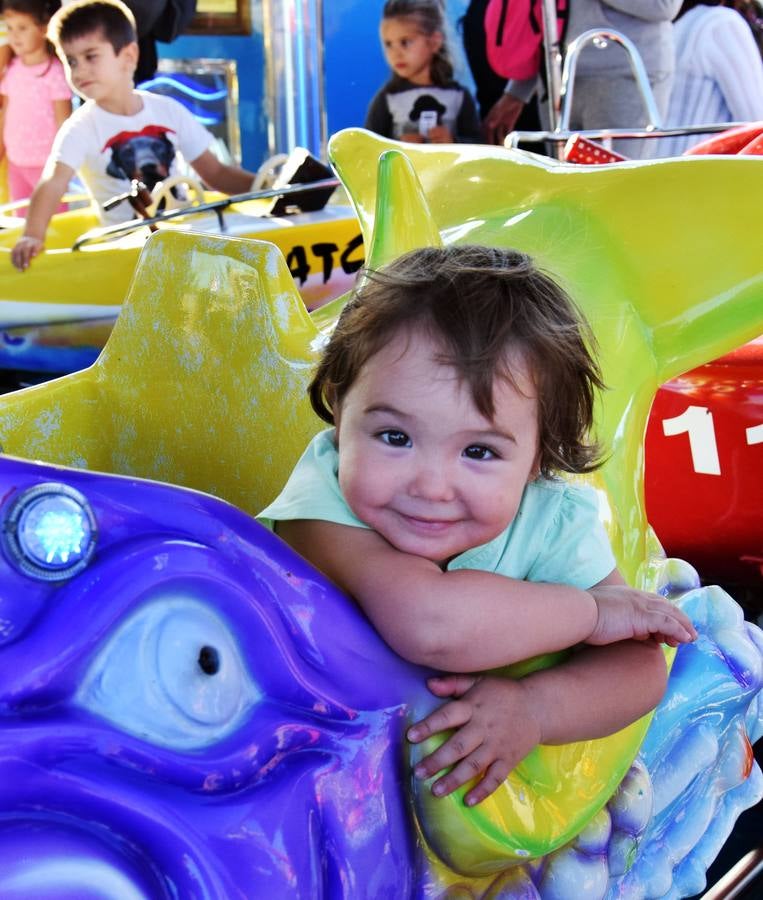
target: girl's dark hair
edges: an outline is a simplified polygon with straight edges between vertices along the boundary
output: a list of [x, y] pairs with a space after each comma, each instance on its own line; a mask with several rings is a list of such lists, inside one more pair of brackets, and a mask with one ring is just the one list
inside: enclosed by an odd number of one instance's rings
[[126, 45], [137, 41], [136, 27], [134, 16], [127, 6], [119, 0], [78, 0], [59, 10], [51, 20], [48, 30], [48, 36], [59, 49], [62, 43], [95, 33], [100, 33], [112, 46], [115, 53], [119, 53]]
[[[2, 13], [13, 12], [28, 15], [41, 26], [46, 26], [54, 15], [60, 8], [60, 0], [2, 0]], [[51, 58], [45, 70], [37, 78], [43, 78], [48, 74], [55, 56], [55, 48], [52, 42], [47, 38], [46, 43], [47, 53]]]
[[383, 6], [382, 19], [403, 18], [412, 20], [420, 31], [428, 36], [440, 31], [443, 38], [441, 46], [432, 59], [430, 69], [431, 78], [434, 85], [445, 86], [452, 80], [454, 70], [447, 44], [443, 4], [440, 0], [387, 0]]
[[3, 0], [2, 5], [2, 12], [14, 12], [31, 16], [39, 25], [46, 25], [55, 13], [60, 7], [60, 0]]
[[588, 324], [567, 293], [553, 279], [539, 270], [529, 256], [514, 250], [471, 245], [416, 249], [379, 270], [365, 270], [363, 280], [342, 312], [308, 390], [312, 406], [320, 417], [333, 425], [335, 414], [366, 363], [400, 331], [426, 330], [441, 346], [440, 362], [453, 366], [469, 387], [477, 409], [490, 420], [494, 414], [494, 379], [501, 376], [516, 384], [511, 371], [511, 351], [519, 351], [531, 373], [538, 396], [541, 474], [549, 478], [555, 470], [581, 474], [596, 469], [602, 462], [599, 446], [589, 440], [596, 391], [604, 387], [595, 354], [595, 341]]

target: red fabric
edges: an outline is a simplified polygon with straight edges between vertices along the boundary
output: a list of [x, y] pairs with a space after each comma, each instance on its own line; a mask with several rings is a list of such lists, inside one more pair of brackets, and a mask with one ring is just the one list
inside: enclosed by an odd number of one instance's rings
[[578, 135], [574, 135], [565, 143], [564, 154], [564, 159], [570, 162], [587, 165], [612, 163], [625, 160], [625, 157], [597, 143]]

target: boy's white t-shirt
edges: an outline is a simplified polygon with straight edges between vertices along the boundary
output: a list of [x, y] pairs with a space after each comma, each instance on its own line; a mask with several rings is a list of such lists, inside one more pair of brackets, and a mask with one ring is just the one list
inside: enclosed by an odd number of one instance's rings
[[101, 207], [110, 198], [129, 191], [131, 179], [138, 178], [150, 189], [158, 182], [178, 172], [178, 157], [190, 163], [201, 155], [211, 144], [213, 137], [182, 104], [171, 98], [142, 91], [136, 91], [144, 106], [134, 115], [117, 115], [103, 110], [93, 101], [88, 100], [65, 121], [56, 135], [48, 164], [63, 163], [76, 171], [98, 206], [104, 223], [120, 222], [132, 218], [132, 210], [126, 202], [106, 213]]

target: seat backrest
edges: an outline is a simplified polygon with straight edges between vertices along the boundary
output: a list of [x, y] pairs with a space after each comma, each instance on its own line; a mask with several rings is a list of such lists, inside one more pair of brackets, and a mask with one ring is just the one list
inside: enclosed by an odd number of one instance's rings
[[306, 399], [306, 387], [321, 337], [301, 302], [280, 251], [269, 243], [164, 231], [153, 236], [144, 248], [119, 319], [100, 358], [88, 370], [0, 398], [0, 442], [7, 453], [70, 465], [172, 482], [212, 493], [254, 514], [275, 496], [311, 436], [320, 426]]

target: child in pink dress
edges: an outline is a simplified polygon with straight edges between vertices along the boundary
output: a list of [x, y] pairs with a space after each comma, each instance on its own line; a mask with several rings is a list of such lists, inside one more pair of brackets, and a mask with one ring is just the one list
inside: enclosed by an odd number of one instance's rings
[[8, 177], [10, 197], [14, 201], [29, 197], [41, 175], [58, 127], [72, 113], [71, 92], [65, 78], [63, 67], [46, 38], [47, 23], [61, 3], [46, 0], [4, 0], [3, 11], [10, 46], [14, 54], [0, 82], [0, 94], [2, 98], [2, 148], [8, 160]]

